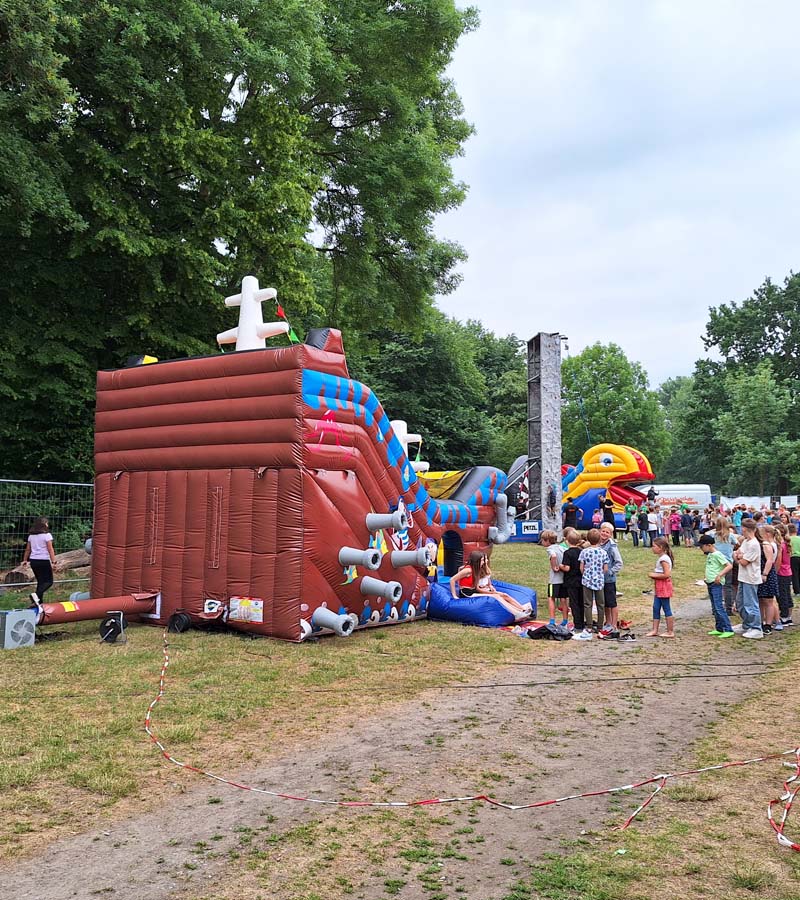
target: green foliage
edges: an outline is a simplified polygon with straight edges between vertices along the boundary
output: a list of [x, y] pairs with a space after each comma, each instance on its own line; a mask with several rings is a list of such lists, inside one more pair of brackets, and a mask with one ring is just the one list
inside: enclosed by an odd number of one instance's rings
[[771, 361], [775, 375], [780, 380], [800, 378], [800, 275], [791, 273], [785, 280], [783, 287], [776, 286], [768, 279], [747, 299], [740, 304], [730, 303], [711, 308], [704, 342], [707, 348], [713, 347], [719, 350], [726, 362], [735, 365], [757, 365], [763, 358]]
[[441, 76], [460, 35], [477, 24], [474, 10], [458, 11], [451, 0], [418, 0], [402, 4], [364, 3], [360, 0], [329, 3], [323, 18], [328, 53], [316, 62], [314, 91], [302, 107], [313, 120], [310, 131], [315, 153], [325, 164], [324, 185], [315, 199], [315, 217], [325, 236], [319, 250], [329, 258], [327, 281], [332, 300], [328, 324], [359, 326], [374, 324], [376, 314], [391, 327], [406, 323], [428, 305], [433, 294], [450, 291], [456, 282], [451, 269], [463, 255], [458, 247], [432, 238], [433, 217], [461, 203], [465, 186], [453, 183], [450, 162], [472, 130], [461, 117], [462, 105], [451, 82]]
[[429, 461], [433, 469], [461, 468], [486, 462], [492, 435], [490, 424], [481, 411], [486, 389], [485, 379], [476, 363], [474, 344], [464, 330], [440, 313], [431, 311], [427, 318], [428, 326], [420, 339], [414, 340], [405, 335], [386, 330], [375, 334], [375, 350], [359, 363], [351, 363], [352, 372], [376, 393], [390, 418], [402, 418], [408, 422], [409, 430], [424, 435], [423, 458]]
[[719, 364], [708, 360], [701, 360], [696, 363], [694, 375], [678, 389], [667, 407], [667, 417], [672, 439], [672, 447], [664, 468], [664, 474], [659, 476], [664, 481], [674, 481], [680, 483], [709, 483], [714, 490], [719, 490], [726, 476], [727, 448], [715, 429], [715, 417], [717, 413], [727, 408], [729, 401], [727, 396], [724, 370]]
[[66, 59], [56, 47], [76, 24], [55, 0], [41, 0], [34, 4], [20, 0], [3, 0], [0, 4], [0, 171], [0, 217], [17, 236], [29, 236], [33, 220], [41, 216], [53, 227], [77, 227], [81, 222], [70, 207], [65, 186], [66, 167], [60, 155], [64, 140], [69, 136], [74, 115], [74, 95], [69, 83], [59, 72]]
[[166, 7], [154, 0], [121, 0], [117, 3], [47, 0], [33, 9], [17, 0], [0, 5], [3, 83], [0, 99], [0, 246], [6, 264], [0, 294], [5, 320], [0, 342], [0, 400], [9, 411], [0, 423], [6, 475], [80, 478], [90, 473], [93, 388], [96, 369], [119, 366], [129, 354], [147, 352], [162, 358], [214, 352], [214, 335], [232, 324], [220, 300], [250, 271], [276, 287], [295, 327], [334, 323], [350, 329], [378, 320], [398, 330], [409, 326], [431, 306], [433, 293], [454, 286], [453, 268], [462, 251], [433, 235], [433, 217], [460, 202], [465, 188], [454, 183], [449, 163], [470, 131], [451, 83], [443, 75], [459, 36], [476, 23], [473, 11], [458, 11], [451, 0], [419, 0], [403, 4], [290, 0], [248, 5], [238, 0], [177, 0]]
[[491, 425], [492, 432], [487, 459], [488, 463], [507, 472], [516, 458], [527, 453], [528, 440], [527, 427], [527, 365], [522, 343], [514, 334], [499, 338], [475, 321], [467, 321], [465, 329], [476, 341], [476, 362], [486, 381], [486, 395], [483, 410]]
[[710, 411], [718, 409], [725, 391], [724, 379], [716, 371], [706, 374], [705, 364], [698, 363], [696, 376], [680, 376], [670, 379], [659, 388], [658, 395], [665, 412], [667, 427], [671, 437], [669, 454], [658, 472], [659, 480], [666, 483], [709, 483], [718, 488], [723, 474], [708, 453], [708, 448], [717, 447], [720, 443], [713, 429], [713, 415]]
[[699, 360], [687, 392], [668, 383], [663, 389], [674, 392], [667, 407], [675, 443], [667, 465], [672, 479], [709, 482], [714, 489], [737, 493], [778, 494], [800, 490], [800, 468], [796, 461], [800, 438], [797, 380], [800, 375], [800, 277], [791, 273], [780, 288], [767, 280], [742, 304], [730, 303], [711, 309], [704, 342], [708, 348], [718, 349], [723, 361]]
[[724, 485], [727, 491], [736, 493], [753, 491], [758, 494], [772, 493], [790, 473], [795, 481], [800, 471], [798, 460], [800, 441], [789, 436], [788, 430], [790, 415], [794, 408], [793, 398], [789, 389], [776, 380], [770, 361], [762, 361], [751, 374], [741, 368], [726, 377], [726, 387], [731, 407], [715, 417], [714, 426], [717, 436], [728, 448], [727, 480]]
[[30, 484], [19, 482], [0, 482], [0, 569], [13, 568], [21, 561], [30, 527], [34, 519], [43, 516], [48, 518], [57, 553], [82, 547], [85, 539], [92, 533], [93, 497], [91, 487], [81, 486], [77, 487], [43, 484]]
[[516, 457], [527, 450], [525, 358], [514, 335], [498, 338], [474, 320], [463, 324], [432, 309], [419, 323], [422, 331], [417, 335], [377, 329], [348, 355], [351, 373], [373, 389], [391, 418], [406, 419], [410, 431], [422, 433], [424, 440], [422, 456], [435, 469], [454, 469], [484, 464], [494, 465], [506, 471]]
[[576, 463], [591, 445], [607, 442], [629, 445], [647, 455], [656, 471], [666, 458], [669, 450], [669, 434], [666, 427], [664, 411], [655, 392], [650, 390], [646, 373], [640, 364], [628, 360], [618, 345], [596, 343], [577, 355], [564, 360], [562, 364], [562, 434], [563, 460]]

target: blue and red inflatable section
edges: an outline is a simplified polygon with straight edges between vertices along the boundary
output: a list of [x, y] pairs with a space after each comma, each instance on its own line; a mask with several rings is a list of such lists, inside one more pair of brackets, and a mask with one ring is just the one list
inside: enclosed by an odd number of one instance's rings
[[[451, 593], [448, 579], [432, 582], [428, 608], [428, 618], [436, 620], [449, 621], [485, 627], [500, 627], [514, 624], [514, 617], [502, 604], [490, 596], [477, 594], [470, 597], [454, 598]], [[532, 588], [493, 579], [492, 584], [497, 590], [509, 595], [521, 604], [530, 603], [532, 608], [531, 618], [535, 618], [537, 611], [537, 592]]]

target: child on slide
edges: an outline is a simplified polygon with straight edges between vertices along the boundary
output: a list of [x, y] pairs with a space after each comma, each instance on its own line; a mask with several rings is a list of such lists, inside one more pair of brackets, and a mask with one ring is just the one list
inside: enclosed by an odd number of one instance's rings
[[509, 595], [494, 589], [491, 579], [491, 571], [486, 553], [481, 551], [473, 551], [469, 558], [469, 564], [463, 567], [450, 579], [451, 593], [454, 598], [481, 595], [492, 597], [502, 604], [514, 617], [515, 621], [522, 621], [530, 617], [532, 613], [531, 603], [520, 604]]

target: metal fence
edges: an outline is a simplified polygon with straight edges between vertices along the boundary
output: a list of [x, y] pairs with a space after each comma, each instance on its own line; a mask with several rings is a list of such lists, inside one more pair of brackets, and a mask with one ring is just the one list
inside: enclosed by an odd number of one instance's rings
[[58, 553], [83, 547], [84, 541], [91, 533], [93, 520], [93, 484], [12, 480], [0, 479], [0, 570], [10, 569], [18, 565], [22, 560], [30, 526], [34, 519], [41, 516], [47, 516], [54, 539], [54, 550]]

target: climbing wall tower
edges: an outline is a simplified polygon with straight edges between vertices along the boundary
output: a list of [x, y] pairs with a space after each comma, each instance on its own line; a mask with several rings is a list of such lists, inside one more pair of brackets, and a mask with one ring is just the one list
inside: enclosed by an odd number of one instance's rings
[[551, 529], [560, 534], [561, 527], [561, 335], [557, 333], [540, 333], [528, 342], [528, 417], [529, 495], [528, 520], [541, 520], [543, 529]]

